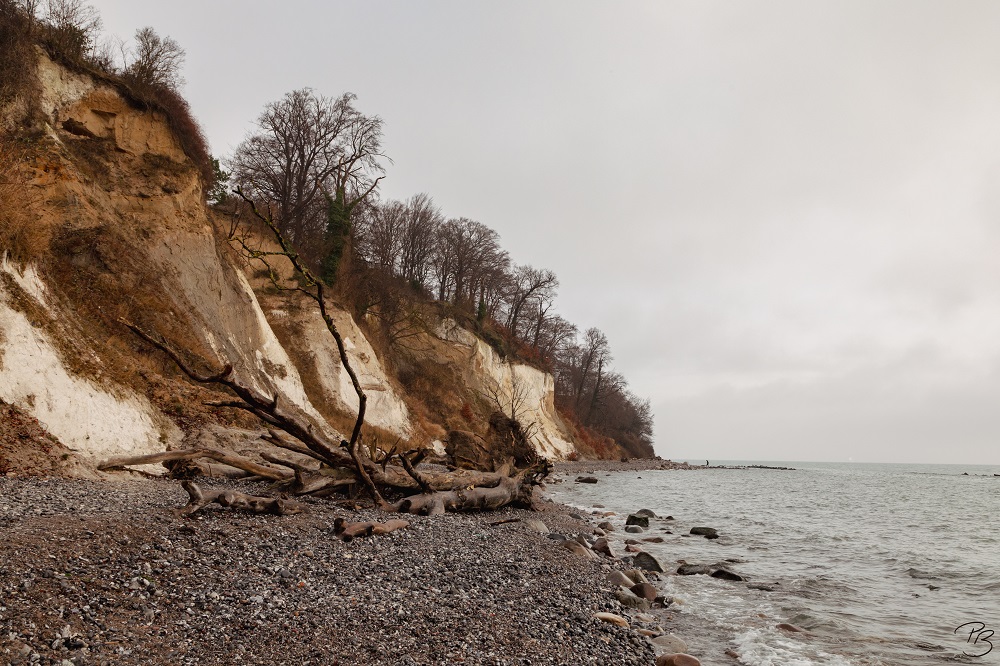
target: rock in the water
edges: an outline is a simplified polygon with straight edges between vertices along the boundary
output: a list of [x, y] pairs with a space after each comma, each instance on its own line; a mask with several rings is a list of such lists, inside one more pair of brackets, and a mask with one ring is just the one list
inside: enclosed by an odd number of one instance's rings
[[678, 567], [677, 574], [682, 575], [707, 575], [711, 573], [711, 568], [705, 565], [689, 564], [685, 563]]
[[646, 552], [640, 552], [635, 555], [633, 559], [635, 566], [648, 571], [664, 572], [665, 570], [662, 565], [656, 557]]
[[625, 544], [628, 545], [636, 545], [640, 544], [640, 541], [630, 538], [625, 540]]
[[599, 528], [594, 528], [592, 532], [592, 534], [598, 537], [605, 537], [607, 533], [603, 530]]
[[609, 542], [606, 538], [598, 538], [593, 545], [593, 550], [613, 558], [616, 556]]
[[625, 551], [631, 553], [638, 553], [643, 551], [638, 545], [630, 544], [625, 546]]
[[594, 618], [609, 623], [625, 628], [629, 628], [630, 625], [626, 619], [618, 615], [604, 612], [594, 613]]
[[671, 654], [663, 654], [658, 657], [655, 662], [656, 666], [701, 666], [701, 662], [696, 658], [690, 655], [682, 653], [675, 653]]
[[718, 538], [718, 534], [716, 528], [706, 527], [694, 527], [690, 529], [690, 534], [695, 535], [700, 535], [705, 537], [708, 539], [714, 539]]
[[780, 623], [776, 625], [777, 629], [788, 632], [795, 633], [804, 632], [801, 628], [795, 626], [787, 623]]
[[608, 521], [604, 521], [598, 524], [598, 528], [604, 530], [605, 532], [609, 532], [614, 531], [614, 525]]
[[733, 581], [744, 581], [745, 578], [735, 573], [723, 568], [719, 568], [711, 573], [711, 577]]
[[687, 645], [683, 640], [672, 634], [665, 634], [654, 638], [649, 641], [656, 646], [665, 650], [666, 653], [684, 653], [687, 649]]
[[596, 477], [588, 476], [580, 476], [575, 479], [575, 483], [581, 483], [594, 484], [598, 483], [598, 479]]
[[619, 570], [615, 569], [608, 573], [608, 579], [612, 586], [618, 587], [621, 586], [630, 587], [635, 584], [631, 579]]
[[652, 510], [644, 508], [636, 511], [634, 515], [639, 516], [644, 516], [650, 518], [657, 518], [657, 516]]
[[751, 583], [747, 585], [747, 589], [753, 589], [768, 592], [773, 592], [775, 588], [774, 589], [773, 585], [762, 583]]
[[[652, 602], [657, 598], [658, 592], [654, 586], [649, 583], [640, 583], [633, 585], [629, 588], [632, 593], [642, 598], [644, 598]], [[683, 649], [673, 650], [671, 651], [683, 651]]]
[[665, 541], [662, 537], [656, 536], [658, 537], [654, 537], [644, 538], [643, 540], [644, 542], [653, 543], [662, 543]]
[[649, 517], [645, 515], [634, 514], [630, 514], [626, 520], [626, 525], [637, 525], [644, 528], [649, 528]]
[[576, 555], [588, 558], [594, 558], [596, 557], [592, 551], [581, 544], [574, 540], [561, 541], [561, 545]]
[[645, 531], [643, 527], [636, 525], [628, 525], [625, 529], [626, 532], [635, 534], [642, 533]]
[[542, 534], [548, 534], [550, 530], [542, 521], [538, 520], [528, 520], [524, 522], [528, 528], [537, 533]]
[[615, 595], [618, 600], [624, 607], [642, 610], [649, 610], [651, 607], [651, 601], [641, 597], [633, 593], [628, 589], [624, 587], [619, 587], [616, 591]]
[[[627, 577], [632, 581], [632, 584], [648, 583], [649, 582], [645, 575], [641, 569], [629, 569], [624, 572]], [[631, 588], [631, 585], [626, 586]]]

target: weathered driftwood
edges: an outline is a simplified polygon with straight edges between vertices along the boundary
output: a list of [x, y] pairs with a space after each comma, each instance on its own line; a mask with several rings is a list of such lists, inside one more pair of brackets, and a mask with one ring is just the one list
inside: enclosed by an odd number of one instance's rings
[[294, 471], [281, 469], [257, 463], [237, 454], [216, 449], [207, 448], [181, 449], [140, 456], [122, 457], [111, 458], [98, 464], [98, 469], [103, 471], [117, 469], [123, 469], [130, 466], [165, 463], [206, 458], [246, 471], [250, 474], [271, 480], [280, 481], [291, 480], [294, 476]]
[[493, 510], [512, 504], [528, 508], [533, 507], [533, 489], [548, 472], [550, 468], [546, 462], [512, 476], [503, 477], [495, 487], [476, 487], [464, 489], [424, 493], [407, 497], [389, 507], [396, 512], [429, 515], [439, 515], [449, 511], [458, 512]]
[[384, 535], [408, 527], [410, 523], [406, 520], [394, 519], [381, 522], [356, 522], [352, 523], [339, 516], [334, 523], [334, 534], [346, 542], [359, 537], [374, 535]]
[[180, 515], [191, 516], [212, 503], [216, 503], [224, 507], [238, 509], [261, 514], [286, 515], [301, 513], [306, 510], [305, 505], [297, 501], [281, 498], [273, 498], [249, 495], [229, 489], [213, 490], [204, 490], [192, 481], [184, 481], [181, 486], [189, 493], [189, 501], [187, 505], [178, 511]]

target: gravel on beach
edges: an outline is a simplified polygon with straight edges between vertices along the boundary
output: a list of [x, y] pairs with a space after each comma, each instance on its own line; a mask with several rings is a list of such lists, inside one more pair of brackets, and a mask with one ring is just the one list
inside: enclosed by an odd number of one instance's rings
[[[526, 520], [542, 520], [554, 533], [589, 534], [593, 526], [573, 518], [552, 502], [542, 502], [542, 513], [508, 509], [489, 513], [407, 518], [412, 525], [392, 534], [344, 542], [333, 535], [333, 519], [385, 520], [386, 514], [344, 507], [330, 500], [310, 500], [308, 513], [283, 517], [255, 515], [213, 507], [194, 519], [179, 518], [172, 512], [188, 500], [178, 482], [163, 480], [96, 481], [0, 477], [0, 663], [77, 665], [134, 664], [653, 664], [655, 651], [640, 634], [593, 618], [598, 611], [627, 616], [607, 583], [608, 563], [581, 557], [531, 529]], [[261, 485], [231, 484], [247, 492], [269, 494]]]

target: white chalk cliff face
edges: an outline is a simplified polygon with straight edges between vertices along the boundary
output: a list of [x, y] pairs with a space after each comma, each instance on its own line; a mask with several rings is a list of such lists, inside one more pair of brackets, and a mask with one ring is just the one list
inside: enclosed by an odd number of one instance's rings
[[0, 281], [0, 399], [17, 406], [37, 419], [69, 448], [87, 457], [98, 458], [127, 454], [155, 452], [180, 439], [180, 431], [143, 397], [130, 391], [110, 389], [93, 380], [76, 376], [65, 367], [53, 340], [24, 313], [12, 307], [12, 299], [30, 298], [48, 316], [55, 317], [59, 314], [51, 310], [45, 298], [45, 287], [37, 273], [30, 268], [22, 272], [2, 257], [0, 261], [0, 271], [5, 279]]
[[450, 319], [443, 319], [435, 332], [436, 336], [461, 352], [466, 364], [463, 371], [466, 383], [471, 390], [499, 401], [509, 416], [513, 408], [517, 419], [530, 431], [532, 443], [539, 454], [551, 459], [564, 459], [575, 450], [565, 425], [555, 409], [554, 400], [554, 378], [549, 374], [528, 365], [510, 362], [499, 357], [491, 346]]
[[[262, 392], [303, 411], [331, 436], [337, 435], [320, 415], [335, 411], [351, 414], [357, 411], [358, 400], [331, 336], [313, 307], [286, 307], [256, 293], [211, 224], [197, 171], [160, 114], [134, 109], [109, 85], [69, 72], [40, 54], [41, 107], [51, 147], [35, 174], [34, 190], [40, 193], [39, 220], [59, 234], [110, 230], [149, 274], [165, 285], [151, 321], [189, 321], [209, 365], [231, 364], [236, 374]], [[0, 398], [33, 416], [87, 463], [112, 456], [150, 453], [181, 445], [185, 434], [143, 394], [113, 379], [105, 340], [88, 338], [75, 323], [79, 318], [55, 278], [36, 266], [13, 266], [0, 252]], [[475, 336], [446, 319], [435, 334], [447, 351], [440, 361], [457, 364], [467, 388], [478, 395], [494, 393], [503, 401], [517, 401], [519, 420], [533, 426], [533, 443], [541, 454], [559, 460], [575, 450], [553, 403], [553, 377], [527, 365], [507, 363]], [[334, 309], [332, 313], [345, 341], [349, 358], [368, 397], [366, 422], [406, 439], [415, 431], [406, 404], [385, 371], [370, 344], [349, 313]], [[112, 174], [79, 162], [89, 143], [106, 149]], [[83, 374], [66, 354], [68, 345], [87, 357], [89, 370]]]

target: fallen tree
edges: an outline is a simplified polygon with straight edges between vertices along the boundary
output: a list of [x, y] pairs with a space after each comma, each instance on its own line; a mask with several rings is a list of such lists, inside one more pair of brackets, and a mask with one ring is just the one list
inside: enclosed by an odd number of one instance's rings
[[[267, 465], [233, 453], [207, 448], [172, 451], [128, 458], [116, 458], [100, 463], [99, 469], [120, 469], [135, 465], [209, 459], [246, 472], [250, 476], [273, 481], [289, 494], [318, 496], [364, 486], [377, 508], [398, 512], [435, 515], [449, 511], [493, 510], [512, 503], [531, 508], [533, 491], [550, 471], [547, 460], [534, 461], [527, 469], [515, 469], [515, 459], [493, 471], [419, 468], [426, 451], [388, 452], [377, 464], [360, 445], [367, 399], [347, 354], [344, 342], [328, 309], [325, 283], [314, 276], [268, 215], [260, 212], [254, 202], [237, 189], [249, 212], [269, 229], [280, 250], [266, 250], [252, 244], [252, 235], [235, 221], [229, 236], [247, 260], [262, 263], [276, 289], [303, 294], [314, 302], [338, 350], [340, 360], [348, 374], [359, 401], [358, 414], [349, 440], [334, 437], [328, 424], [321, 424], [278, 394], [265, 395], [236, 373], [230, 363], [218, 371], [200, 372], [186, 356], [157, 335], [125, 320], [123, 324], [148, 344], [166, 354], [186, 376], [197, 383], [216, 386], [231, 394], [235, 399], [205, 403], [212, 406], [240, 409], [250, 412], [267, 425], [268, 432], [261, 438], [273, 447], [313, 459], [311, 466], [270, 453], [264, 455]], [[292, 265], [295, 286], [284, 285], [272, 261], [276, 258], [286, 260]], [[382, 492], [405, 493], [418, 492], [392, 504], [385, 501]], [[242, 509], [266, 505], [244, 499]], [[214, 501], [229, 507], [214, 497], [194, 510]]]

